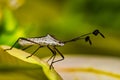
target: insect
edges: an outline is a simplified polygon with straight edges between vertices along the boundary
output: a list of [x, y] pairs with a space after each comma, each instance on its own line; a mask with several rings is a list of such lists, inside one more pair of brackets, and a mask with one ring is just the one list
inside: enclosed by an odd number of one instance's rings
[[[39, 49], [43, 47], [47, 47], [52, 53], [52, 55], [48, 60], [48, 61], [51, 60], [50, 68], [50, 70], [52, 66], [53, 68], [53, 63], [54, 63], [64, 60], [64, 58], [63, 54], [55, 47], [59, 46], [63, 46], [67, 43], [72, 42], [83, 39], [86, 41], [84, 42], [89, 42], [90, 46], [92, 43], [90, 39], [90, 35], [92, 34], [96, 36], [99, 34], [104, 38], [105, 38], [103, 34], [98, 30], [94, 30], [93, 32], [85, 34], [80, 36], [66, 41], [62, 41], [58, 40], [51, 35], [49, 34], [45, 35], [47, 36], [40, 37], [28, 38], [24, 38], [22, 37], [18, 38], [18, 39], [11, 48], [5, 50], [11, 50], [16, 44], [17, 43], [18, 43], [22, 46], [27, 45], [27, 47], [22, 50], [24, 50], [34, 45], [38, 45], [38, 47], [31, 55], [26, 57], [27, 58], [31, 57], [31, 56], [37, 52], [38, 50]], [[61, 59], [57, 60], [55, 60], [56, 54], [58, 53], [61, 57]]]

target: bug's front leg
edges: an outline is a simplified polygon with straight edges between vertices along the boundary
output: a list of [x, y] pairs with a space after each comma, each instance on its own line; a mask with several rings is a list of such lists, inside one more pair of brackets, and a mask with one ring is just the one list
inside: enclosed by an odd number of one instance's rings
[[54, 46], [55, 51], [61, 56], [61, 59], [54, 61], [53, 62], [53, 63], [58, 62], [64, 60], [64, 57], [62, 53], [55, 47]]
[[47, 62], [52, 59], [52, 61], [50, 65], [50, 70], [52, 67], [55, 68], [53, 66], [54, 60], [56, 56], [56, 51], [53, 49], [48, 46], [50, 45], [47, 46], [50, 51], [51, 51], [53, 55], [49, 58]]
[[[60, 51], [59, 51], [54, 45], [52, 50], [49, 46], [48, 46], [47, 46], [49, 49], [53, 54], [48, 60], [48, 61], [52, 59], [52, 61], [50, 65], [50, 70], [53, 66], [54, 69], [53, 65], [54, 63], [64, 60], [64, 57]], [[58, 60], [55, 60], [55, 59], [57, 52], [62, 58]]]

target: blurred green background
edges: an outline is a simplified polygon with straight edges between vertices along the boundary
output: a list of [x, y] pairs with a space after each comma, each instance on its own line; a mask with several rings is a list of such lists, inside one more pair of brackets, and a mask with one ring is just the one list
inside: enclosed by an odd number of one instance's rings
[[[102, 37], [98, 36], [91, 36], [91, 39], [93, 43], [93, 45], [91, 46], [83, 40], [78, 41], [67, 44], [65, 46], [57, 48], [64, 54], [81, 54], [105, 56], [111, 56], [120, 57], [120, 36], [119, 38], [120, 32], [120, 1], [118, 0], [0, 0], [0, 45], [7, 45], [12, 46], [16, 40], [20, 37], [37, 37], [44, 36], [49, 33], [53, 35], [58, 39], [62, 41], [68, 40], [81, 35], [91, 32], [96, 29], [98, 29], [104, 34], [106, 38], [104, 40]], [[47, 48], [43, 48], [38, 51], [36, 55], [40, 57], [52, 56], [50, 52]], [[28, 80], [39, 80], [34, 78], [39, 76], [35, 76], [35, 74], [42, 76], [42, 72], [35, 72], [39, 70], [35, 70], [34, 75], [30, 72], [30, 76], [33, 75], [33, 79], [28, 78]], [[5, 56], [0, 60], [0, 64], [2, 61], [1, 61], [3, 58], [3, 64], [4, 62], [4, 58], [9, 60], [5, 62], [8, 66], [7, 62], [12, 63], [12, 61], [17, 61], [9, 59], [10, 57], [5, 58]], [[37, 47], [34, 47], [27, 50], [27, 51], [31, 53]], [[8, 74], [7, 79], [5, 80], [10, 80], [9, 76], [10, 77], [13, 79], [13, 77]], [[10, 70], [5, 67], [7, 69], [3, 70], [4, 67], [0, 69], [4, 71]], [[4, 79], [6, 75], [6, 74], [3, 77], [3, 72], [1, 75]], [[24, 72], [20, 72], [21, 75]], [[29, 73], [29, 72], [26, 72], [26, 74]], [[3, 80], [1, 77], [0, 77], [1, 80]], [[45, 80], [47, 80], [46, 78], [45, 76]], [[19, 80], [19, 78], [16, 79]], [[15, 46], [18, 47], [20, 46]], [[23, 77], [26, 80], [25, 78]]]
[[[120, 42], [119, 44], [120, 37], [119, 39], [120, 31], [119, 33], [120, 25], [120, 1], [118, 0], [0, 0], [0, 44], [3, 45], [8, 45], [12, 46], [16, 40], [20, 37], [37, 37], [46, 35], [48, 33], [53, 35], [58, 39], [63, 41], [66, 40], [79, 36], [83, 34], [91, 32], [96, 29], [98, 29], [104, 34], [106, 38], [104, 39], [98, 36], [96, 37], [91, 35], [91, 39], [93, 43], [93, 45], [91, 46], [83, 40], [67, 44], [63, 47], [59, 48], [62, 53], [65, 54], [87, 54], [114, 56], [120, 56]], [[39, 54], [35, 54], [39, 56], [44, 56], [45, 54], [50, 55], [48, 50], [46, 48], [44, 49], [39, 50]], [[43, 55], [41, 54], [44, 53]]]

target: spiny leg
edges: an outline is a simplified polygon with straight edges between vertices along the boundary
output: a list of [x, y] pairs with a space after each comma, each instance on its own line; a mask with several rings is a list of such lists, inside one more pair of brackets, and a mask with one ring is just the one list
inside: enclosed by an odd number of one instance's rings
[[35, 54], [39, 49], [40, 48], [44, 46], [39, 46], [31, 55], [26, 57], [27, 58], [28, 58]]
[[56, 56], [56, 51], [52, 49], [48, 46], [47, 46], [50, 51], [51, 51], [53, 55], [48, 59], [48, 61], [52, 59], [52, 61], [50, 65], [50, 70], [52, 66], [53, 68], [53, 65], [52, 65]]

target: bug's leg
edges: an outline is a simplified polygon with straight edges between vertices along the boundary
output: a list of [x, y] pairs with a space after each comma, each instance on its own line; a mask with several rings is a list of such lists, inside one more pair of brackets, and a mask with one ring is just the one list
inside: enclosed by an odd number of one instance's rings
[[53, 55], [46, 61], [48, 62], [52, 59], [54, 55]]
[[58, 62], [64, 60], [64, 57], [62, 53], [54, 46], [55, 51], [57, 51], [61, 57], [61, 59], [54, 61], [53, 62], [53, 63]]
[[52, 61], [50, 65], [50, 69], [53, 68], [54, 68], [53, 65], [56, 55], [56, 51], [54, 51], [54, 55], [52, 59]]
[[11, 50], [16, 44], [17, 43], [18, 43], [19, 40], [22, 39], [21, 37], [17, 39], [17, 41], [9, 48], [4, 50], [4, 51], [9, 50]]
[[52, 67], [55, 68], [53, 66], [54, 60], [56, 56], [56, 51], [52, 49], [48, 46], [47, 45], [48, 49], [54, 54], [48, 59], [48, 61], [52, 59], [52, 61], [50, 65], [50, 70]]
[[39, 49], [40, 48], [44, 46], [39, 46], [31, 55], [26, 57], [27, 58], [28, 58], [35, 54]]
[[47, 45], [48, 48], [53, 54], [47, 61], [48, 62], [53, 58], [54, 54], [54, 51], [48, 46]]
[[26, 47], [21, 50], [25, 50], [33, 46], [34, 45], [30, 45]]
[[19, 39], [13, 44], [11, 48], [7, 49], [4, 50], [6, 51], [7, 50], [11, 50], [16, 44], [20, 39], [23, 40], [25, 40], [35, 44], [38, 44], [39, 46], [39, 44], [35, 42], [22, 37], [19, 37], [21, 38], [17, 38]]

